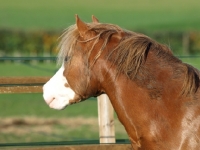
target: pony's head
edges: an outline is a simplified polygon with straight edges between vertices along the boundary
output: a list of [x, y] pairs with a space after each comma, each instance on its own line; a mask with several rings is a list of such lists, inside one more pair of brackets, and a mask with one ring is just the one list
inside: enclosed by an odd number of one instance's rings
[[[101, 75], [101, 67], [96, 65], [96, 61], [101, 61], [101, 57], [106, 50], [116, 46], [119, 42], [123, 34], [122, 29], [115, 25], [109, 24], [103, 24], [99, 23], [98, 19], [92, 16], [92, 23], [85, 23], [79, 19], [79, 18], [76, 14], [76, 24], [71, 26], [65, 31], [61, 37], [60, 45], [59, 46], [60, 50], [58, 56], [58, 63], [61, 64], [61, 68], [57, 72], [43, 87], [43, 96], [46, 102], [51, 108], [58, 109], [62, 109], [71, 104], [79, 102], [88, 98], [92, 96], [97, 96], [105, 92], [101, 89], [99, 81], [104, 79]], [[103, 63], [100, 64], [103, 65]]]

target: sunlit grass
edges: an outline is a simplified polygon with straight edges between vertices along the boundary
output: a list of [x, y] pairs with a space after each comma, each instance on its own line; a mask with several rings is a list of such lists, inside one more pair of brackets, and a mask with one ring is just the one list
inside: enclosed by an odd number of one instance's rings
[[15, 63], [9, 62], [5, 63], [0, 63], [0, 77], [3, 76], [8, 76], [6, 77], [13, 76], [53, 76], [54, 74], [59, 68], [56, 64], [56, 63], [26, 63], [17, 62]]
[[32, 1], [28, 0], [17, 0], [14, 4], [12, 1], [4, 0], [0, 0], [1, 3], [0, 8], [0, 19], [1, 17], [0, 27], [18, 28], [25, 29], [57, 29], [62, 30], [70, 25], [75, 23], [74, 15], [79, 14], [82, 19], [88, 22], [92, 21], [91, 20], [91, 15], [95, 15], [99, 18], [101, 22], [105, 22], [114, 23], [126, 28], [136, 30], [134, 29], [151, 30], [200, 30], [200, 15], [200, 11], [199, 7], [200, 5], [200, 1], [194, 0], [175, 0], [177, 1], [171, 0], [165, 1], [153, 0], [141, 1], [137, 0], [133, 1], [128, 0], [120, 1], [109, 1], [103, 0], [99, 1], [87, 0], [81, 1], [77, 0], [73, 1], [68, 0], [46, 1], [42, 1], [36, 0]]
[[191, 65], [195, 67], [200, 70], [200, 57], [189, 57], [187, 58], [181, 58], [182, 61]]

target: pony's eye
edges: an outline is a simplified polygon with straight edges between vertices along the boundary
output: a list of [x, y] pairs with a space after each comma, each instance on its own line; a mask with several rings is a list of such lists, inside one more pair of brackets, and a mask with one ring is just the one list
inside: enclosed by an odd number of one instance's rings
[[68, 56], [66, 56], [64, 60], [65, 62], [69, 61], [70, 57]]

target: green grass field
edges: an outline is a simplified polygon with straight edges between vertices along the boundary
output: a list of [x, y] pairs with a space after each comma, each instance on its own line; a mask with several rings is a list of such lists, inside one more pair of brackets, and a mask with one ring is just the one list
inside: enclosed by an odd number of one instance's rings
[[16, 63], [8, 62], [6, 63], [0, 63], [0, 67], [1, 71], [0, 76], [52, 76], [58, 69], [57, 65], [54, 63], [38, 63], [34, 64], [30, 63]]
[[27, 0], [17, 0], [14, 2], [10, 0], [0, 0], [0, 27], [10, 28], [31, 29], [54, 29], [58, 30], [66, 28], [70, 25], [75, 23], [74, 15], [79, 14], [81, 18], [85, 21], [90, 22], [92, 14], [97, 16], [101, 22], [105, 22], [117, 24], [125, 28], [131, 29], [136, 30], [134, 29], [149, 30], [147, 31], [156, 30], [200, 30], [200, 11], [199, 7], [200, 5], [200, 1], [194, 0], [167, 0], [169, 1], [149, 0], [144, 1], [136, 0], [132, 1], [128, 0], [118, 1], [113, 2], [113, 1], [102, 0], [100, 1], [86, 0], [82, 1], [78, 0], [57, 0], [47, 1], [33, 0], [35, 1]]

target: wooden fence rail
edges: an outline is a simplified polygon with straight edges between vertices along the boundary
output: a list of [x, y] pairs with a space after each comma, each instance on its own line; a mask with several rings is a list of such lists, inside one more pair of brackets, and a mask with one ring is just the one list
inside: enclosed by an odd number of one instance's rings
[[49, 77], [0, 77], [0, 93], [41, 93], [42, 91], [42, 86], [51, 78]]

